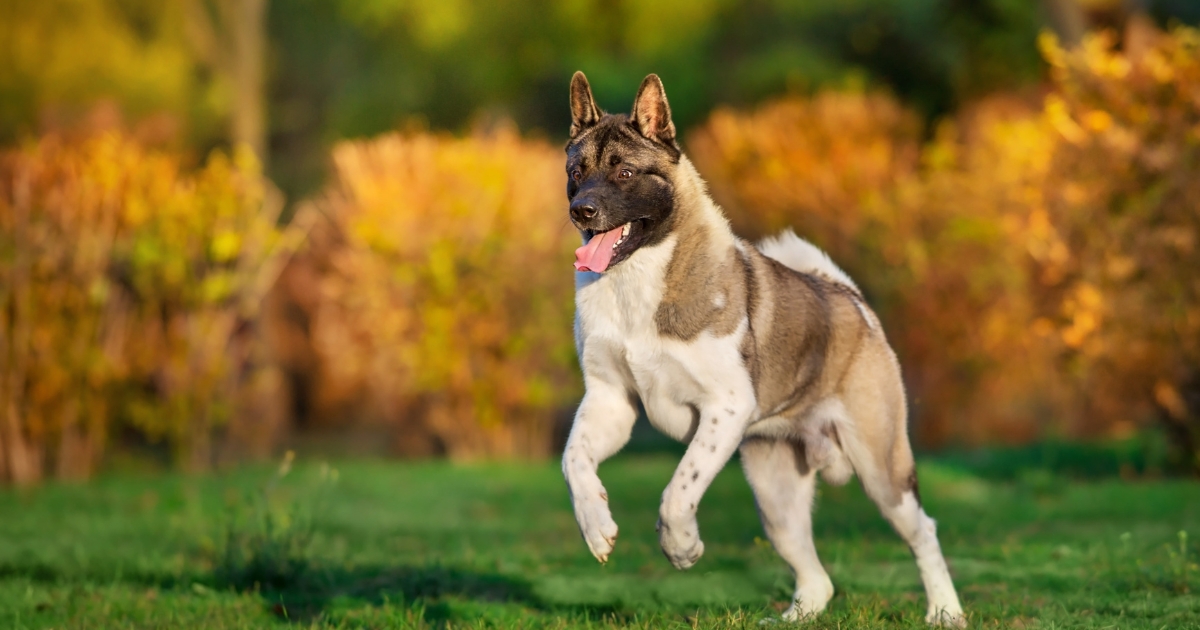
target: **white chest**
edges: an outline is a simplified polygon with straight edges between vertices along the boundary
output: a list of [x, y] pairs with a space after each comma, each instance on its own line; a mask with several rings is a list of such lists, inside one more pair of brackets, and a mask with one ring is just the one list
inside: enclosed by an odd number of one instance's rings
[[653, 425], [672, 438], [687, 440], [694, 429], [696, 410], [714, 395], [726, 395], [731, 387], [742, 390], [750, 377], [742, 365], [738, 348], [746, 326], [740, 326], [733, 334], [717, 338], [705, 332], [687, 342], [658, 335], [655, 316], [662, 294], [662, 272], [655, 251], [643, 251], [637, 260], [629, 259], [619, 275], [614, 272], [602, 277], [583, 278], [577, 291], [577, 313], [585, 381], [596, 378], [608, 380], [638, 394]]

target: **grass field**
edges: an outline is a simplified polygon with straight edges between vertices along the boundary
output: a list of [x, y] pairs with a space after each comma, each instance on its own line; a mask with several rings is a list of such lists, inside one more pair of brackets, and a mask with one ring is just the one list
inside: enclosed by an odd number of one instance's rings
[[[209, 477], [111, 475], [85, 485], [54, 485], [26, 493], [0, 491], [0, 628], [515, 627], [759, 627], [761, 620], [777, 618], [792, 590], [790, 574], [762, 537], [750, 493], [735, 464], [719, 477], [699, 509], [707, 553], [691, 572], [676, 572], [660, 554], [654, 529], [658, 499], [674, 465], [669, 454], [642, 454], [620, 457], [602, 467], [621, 534], [609, 565], [598, 566], [579, 537], [555, 464], [457, 466], [445, 463], [344, 462], [336, 472], [302, 461], [285, 478], [262, 466]], [[1068, 481], [1045, 471], [992, 482], [944, 459], [921, 463], [921, 486], [974, 628], [1200, 628], [1200, 485], [1193, 481]], [[923, 628], [924, 599], [910, 554], [853, 483], [841, 488], [822, 486], [816, 518], [817, 546], [838, 590], [826, 614], [807, 628]]]

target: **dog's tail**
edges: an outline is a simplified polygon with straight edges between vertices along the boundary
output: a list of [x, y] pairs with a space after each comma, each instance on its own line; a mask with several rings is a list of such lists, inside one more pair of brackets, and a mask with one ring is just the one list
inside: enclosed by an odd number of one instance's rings
[[849, 287], [857, 293], [861, 293], [850, 277], [831, 260], [827, 254], [812, 244], [796, 235], [790, 228], [775, 236], [768, 237], [756, 244], [761, 253], [796, 271], [823, 276], [829, 280]]

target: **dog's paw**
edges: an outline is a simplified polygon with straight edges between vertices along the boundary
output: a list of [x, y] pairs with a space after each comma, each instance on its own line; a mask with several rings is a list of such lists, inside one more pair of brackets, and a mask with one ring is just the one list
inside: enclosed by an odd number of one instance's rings
[[593, 556], [601, 563], [606, 563], [614, 547], [618, 532], [618, 527], [613, 519], [606, 500], [603, 496], [587, 501], [575, 501], [575, 514], [581, 533]]
[[823, 612], [834, 593], [832, 582], [826, 577], [821, 581], [814, 580], [804, 586], [797, 589], [793, 596], [793, 604], [782, 614], [783, 620], [791, 622], [811, 620]]
[[942, 628], [961, 629], [967, 627], [967, 622], [964, 614], [962, 610], [939, 609], [937, 610], [930, 610], [927, 614], [925, 620], [931, 627]]
[[691, 568], [704, 553], [704, 544], [700, 538], [697, 524], [694, 518], [683, 524], [669, 525], [660, 519], [656, 526], [660, 536], [660, 544], [665, 556], [677, 569], [684, 570]]

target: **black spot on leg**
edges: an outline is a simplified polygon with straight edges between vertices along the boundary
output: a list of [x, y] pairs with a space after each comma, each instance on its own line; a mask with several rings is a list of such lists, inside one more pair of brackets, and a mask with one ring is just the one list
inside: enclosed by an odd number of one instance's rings
[[688, 488], [687, 484], [685, 484], [682, 486], [682, 490], [686, 490]]
[[694, 472], [693, 471], [692, 480], [695, 481], [698, 479], [698, 471]]
[[696, 504], [695, 503], [691, 503], [690, 505], [690, 509], [694, 512], [696, 508]]
[[715, 452], [715, 445], [711, 446], [710, 447], [710, 452], [716, 453]]
[[719, 419], [714, 417], [712, 420], [712, 423], [714, 427], [714, 431], [716, 425], [719, 424]]
[[913, 494], [918, 504], [921, 505], [921, 502], [917, 477], [915, 469], [909, 475], [907, 480], [908, 488]]

